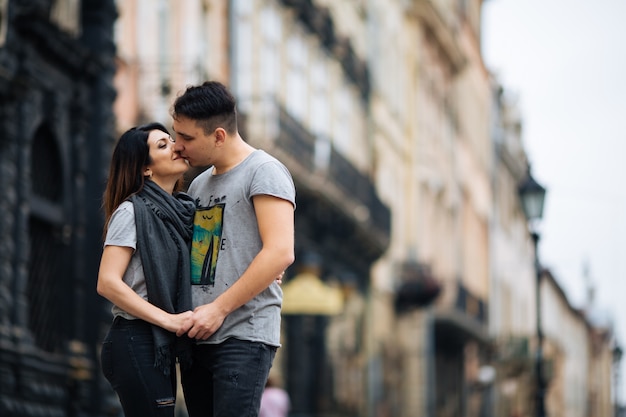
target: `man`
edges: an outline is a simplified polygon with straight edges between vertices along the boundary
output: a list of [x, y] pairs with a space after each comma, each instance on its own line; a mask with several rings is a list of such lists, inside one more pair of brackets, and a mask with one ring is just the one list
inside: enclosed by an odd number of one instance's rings
[[177, 134], [175, 150], [193, 166], [211, 166], [191, 183], [188, 192], [197, 202], [192, 249], [192, 295], [194, 309], [188, 336], [196, 339], [192, 368], [182, 371], [182, 383], [189, 416], [257, 416], [264, 387], [276, 350], [280, 345], [280, 313], [283, 293], [275, 279], [294, 261], [294, 225], [295, 189], [291, 175], [283, 164], [263, 151], [255, 149], [243, 140], [238, 132], [235, 100], [226, 87], [219, 82], [206, 82], [202, 85], [189, 87], [175, 102], [172, 109], [173, 129]]

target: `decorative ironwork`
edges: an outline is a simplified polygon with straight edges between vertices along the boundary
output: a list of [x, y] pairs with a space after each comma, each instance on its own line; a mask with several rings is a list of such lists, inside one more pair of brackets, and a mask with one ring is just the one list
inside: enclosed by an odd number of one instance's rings
[[279, 108], [279, 126], [280, 130], [276, 143], [282, 151], [290, 155], [307, 174], [326, 179], [328, 184], [338, 190], [342, 196], [340, 203], [346, 204], [348, 200], [352, 211], [348, 217], [354, 217], [354, 210], [362, 217], [350, 219], [355, 223], [361, 222], [367, 226], [364, 233], [370, 234], [372, 239], [382, 239], [376, 246], [386, 247], [389, 239], [391, 224], [391, 211], [379, 198], [374, 185], [370, 179], [359, 171], [352, 163], [331, 145], [327, 170], [319, 171], [315, 164], [315, 146], [317, 138], [294, 118], [283, 108], [276, 104]]
[[295, 119], [281, 107], [279, 110], [279, 121], [280, 131], [277, 140], [277, 145], [296, 159], [308, 171], [312, 173], [315, 169], [314, 165], [315, 139], [314, 135], [306, 129]]
[[391, 225], [390, 209], [379, 199], [374, 186], [371, 180], [358, 171], [355, 166], [339, 153], [336, 149], [332, 148], [330, 156], [329, 172], [328, 174], [345, 193], [349, 195], [358, 203], [363, 207], [367, 209], [367, 213], [371, 220], [371, 224], [379, 230], [385, 233], [389, 233]]

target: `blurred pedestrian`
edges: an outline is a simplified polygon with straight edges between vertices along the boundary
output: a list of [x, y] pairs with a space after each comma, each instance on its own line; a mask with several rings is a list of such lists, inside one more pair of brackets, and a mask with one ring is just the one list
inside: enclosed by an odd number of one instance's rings
[[274, 379], [271, 375], [267, 380], [261, 400], [261, 405], [259, 415], [259, 417], [287, 417], [290, 409], [290, 399], [288, 393], [282, 388], [276, 384]]

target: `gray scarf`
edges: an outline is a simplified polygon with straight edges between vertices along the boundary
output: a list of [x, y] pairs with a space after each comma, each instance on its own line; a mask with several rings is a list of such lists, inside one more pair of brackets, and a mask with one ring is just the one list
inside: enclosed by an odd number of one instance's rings
[[[180, 313], [191, 309], [190, 252], [195, 204], [188, 194], [178, 193], [170, 195], [152, 181], [147, 180], [141, 192], [129, 198], [134, 207], [137, 236], [137, 249], [142, 262], [147, 288], [148, 301], [169, 313]], [[178, 357], [181, 366], [186, 367], [191, 363], [191, 340], [186, 335], [179, 338], [174, 334], [158, 326], [152, 325], [155, 348], [155, 367], [159, 368], [166, 375], [170, 374], [172, 366], [172, 356]]]

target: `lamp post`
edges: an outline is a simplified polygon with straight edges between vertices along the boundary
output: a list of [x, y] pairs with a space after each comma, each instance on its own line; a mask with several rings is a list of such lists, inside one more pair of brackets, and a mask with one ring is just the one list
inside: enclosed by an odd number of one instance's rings
[[545, 397], [546, 384], [543, 377], [543, 337], [541, 314], [541, 300], [540, 296], [541, 280], [541, 269], [538, 254], [538, 244], [540, 237], [538, 230], [537, 223], [542, 219], [546, 189], [538, 183], [531, 175], [529, 166], [527, 176], [519, 186], [518, 190], [525, 216], [527, 220], [534, 249], [534, 267], [536, 279], [536, 287], [535, 291], [536, 303], [536, 325], [537, 343], [535, 368], [536, 388], [535, 399], [536, 417], [546, 417]]
[[614, 373], [614, 386], [613, 390], [614, 394], [613, 396], [614, 406], [614, 417], [619, 417], [620, 415], [619, 392], [620, 382], [619, 378], [620, 374], [620, 367], [623, 354], [623, 350], [620, 346], [616, 344], [612, 351], [613, 355], [613, 359], [614, 367], [613, 371]]

